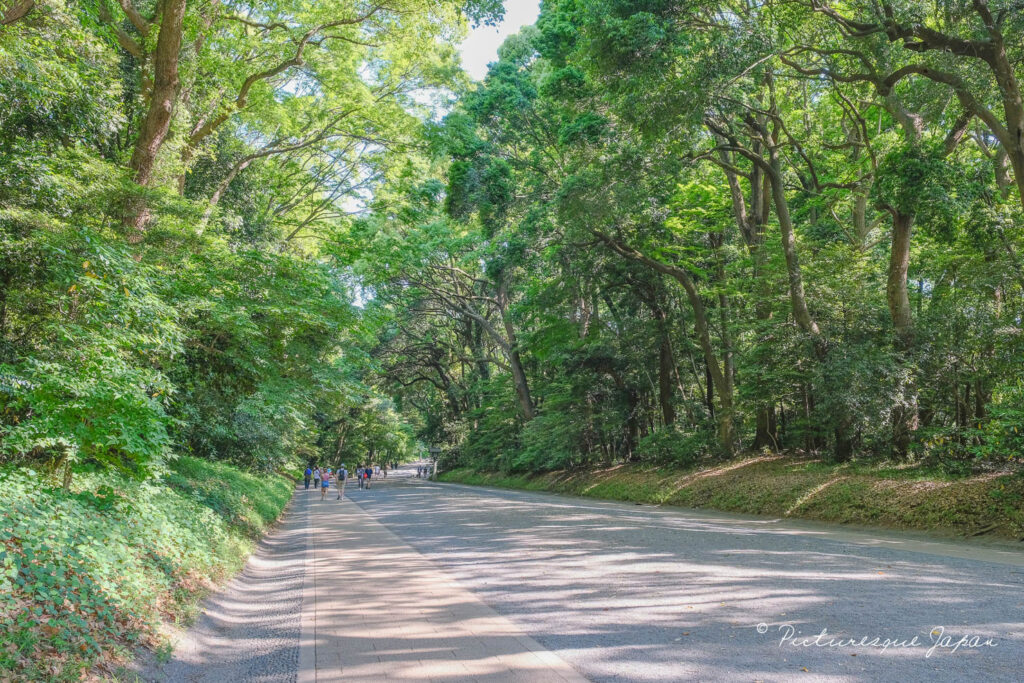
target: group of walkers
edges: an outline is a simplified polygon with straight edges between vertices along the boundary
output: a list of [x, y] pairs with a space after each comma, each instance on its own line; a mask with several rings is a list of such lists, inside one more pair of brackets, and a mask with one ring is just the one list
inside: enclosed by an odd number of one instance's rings
[[[314, 490], [320, 489], [322, 500], [326, 498], [332, 479], [335, 480], [335, 485], [338, 490], [337, 500], [344, 500], [344, 492], [349, 474], [343, 463], [336, 472], [331, 468], [322, 468], [317, 465], [307, 466], [304, 473], [305, 490], [309, 490], [312, 481]], [[368, 465], [357, 468], [356, 473], [359, 489], [370, 489], [371, 479], [375, 473], [387, 478], [387, 467], [373, 466]]]
[[317, 464], [312, 467], [307, 467], [304, 473], [304, 482], [306, 491], [310, 488], [311, 480], [315, 491], [319, 489], [321, 493], [321, 499], [325, 499], [333, 479], [338, 490], [337, 500], [344, 500], [344, 491], [348, 476], [348, 471], [343, 463], [336, 472], [331, 468], [320, 468]]
[[428, 463], [428, 465], [422, 465], [417, 467], [417, 478], [429, 478], [431, 474], [431, 467]]
[[357, 470], [357, 477], [360, 489], [369, 489], [371, 484], [371, 480], [377, 468], [368, 466], [364, 466]]

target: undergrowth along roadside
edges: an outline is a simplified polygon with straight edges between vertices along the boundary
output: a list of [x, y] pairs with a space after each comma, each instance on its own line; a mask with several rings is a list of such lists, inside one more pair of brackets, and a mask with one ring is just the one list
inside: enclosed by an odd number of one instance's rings
[[25, 468], [0, 469], [0, 679], [70, 681], [126, 659], [136, 645], [159, 646], [157, 634], [161, 621], [185, 622], [208, 589], [240, 569], [261, 533], [280, 516], [292, 493], [293, 481], [277, 474], [250, 474], [228, 465], [189, 457], [175, 458], [164, 477], [141, 483], [108, 472], [77, 475], [70, 495], [37, 473]]
[[747, 514], [800, 518], [827, 522], [926, 531], [950, 535], [982, 535], [1024, 541], [1024, 476], [1017, 474], [991, 474], [960, 478], [889, 463], [835, 465], [816, 460], [777, 455], [743, 457], [724, 463], [679, 470], [622, 464], [614, 467], [552, 472], [535, 475], [456, 469], [441, 473], [440, 480], [457, 483], [549, 492], [612, 500], [702, 508]]

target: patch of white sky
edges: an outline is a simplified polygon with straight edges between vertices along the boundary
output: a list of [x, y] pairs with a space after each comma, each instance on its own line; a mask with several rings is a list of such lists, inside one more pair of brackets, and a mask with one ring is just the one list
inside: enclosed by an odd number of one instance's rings
[[[508, 37], [517, 33], [524, 27], [534, 24], [539, 16], [541, 0], [506, 0], [503, 20], [496, 26], [483, 25], [470, 29], [467, 36], [458, 47], [461, 64], [466, 72], [473, 80], [480, 81], [486, 76], [489, 65], [497, 60], [498, 49]], [[424, 88], [410, 93], [411, 100], [421, 108], [419, 115], [438, 120], [448, 113], [454, 102], [451, 92], [445, 89]]]
[[502, 22], [497, 26], [480, 26], [472, 29], [466, 39], [459, 48], [465, 70], [476, 80], [481, 80], [486, 76], [488, 65], [497, 60], [497, 50], [507, 37], [520, 31], [523, 27], [535, 23], [539, 14], [540, 0], [505, 0], [505, 14]]

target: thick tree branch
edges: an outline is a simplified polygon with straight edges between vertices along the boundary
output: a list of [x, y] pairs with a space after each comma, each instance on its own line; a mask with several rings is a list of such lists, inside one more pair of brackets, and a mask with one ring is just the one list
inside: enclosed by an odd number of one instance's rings
[[35, 0], [14, 0], [0, 15], [0, 25], [5, 26], [11, 25], [25, 17], [35, 9], [36, 5]]
[[[190, 146], [196, 146], [204, 139], [230, 118], [234, 112], [244, 109], [247, 105], [250, 91], [257, 83], [271, 79], [293, 68], [305, 65], [304, 53], [308, 45], [318, 46], [324, 38], [315, 41], [315, 37], [327, 29], [360, 24], [367, 21], [386, 7], [382, 4], [376, 4], [359, 16], [321, 24], [305, 32], [297, 42], [294, 53], [288, 58], [269, 68], [248, 75], [243, 82], [233, 102], [227, 109], [211, 119], [192, 133], [189, 140]], [[254, 24], [268, 31], [283, 25], [276, 23], [269, 24]], [[247, 24], [253, 23], [237, 17], [232, 17]], [[337, 34], [330, 38], [341, 38]]]
[[120, 46], [127, 52], [140, 61], [146, 57], [140, 44], [131, 37], [121, 26], [106, 7], [105, 3], [101, 1], [98, 5], [98, 14], [101, 21], [110, 25], [114, 32], [115, 38]]
[[125, 14], [134, 27], [143, 37], [147, 37], [152, 25], [152, 21], [145, 19], [134, 6], [130, 0], [117, 0]]

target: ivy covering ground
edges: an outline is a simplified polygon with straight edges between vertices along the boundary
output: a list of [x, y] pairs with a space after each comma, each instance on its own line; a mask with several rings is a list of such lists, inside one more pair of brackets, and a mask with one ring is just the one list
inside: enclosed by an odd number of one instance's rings
[[210, 587], [238, 570], [261, 532], [280, 515], [291, 494], [292, 481], [280, 475], [252, 475], [222, 464], [181, 456], [162, 477], [141, 483], [109, 473], [80, 474], [71, 494], [27, 469], [8, 469], [0, 473], [0, 639], [0, 680], [78, 680], [85, 672], [116, 664], [137, 644], [156, 645], [158, 628], [162, 620], [181, 621]]

